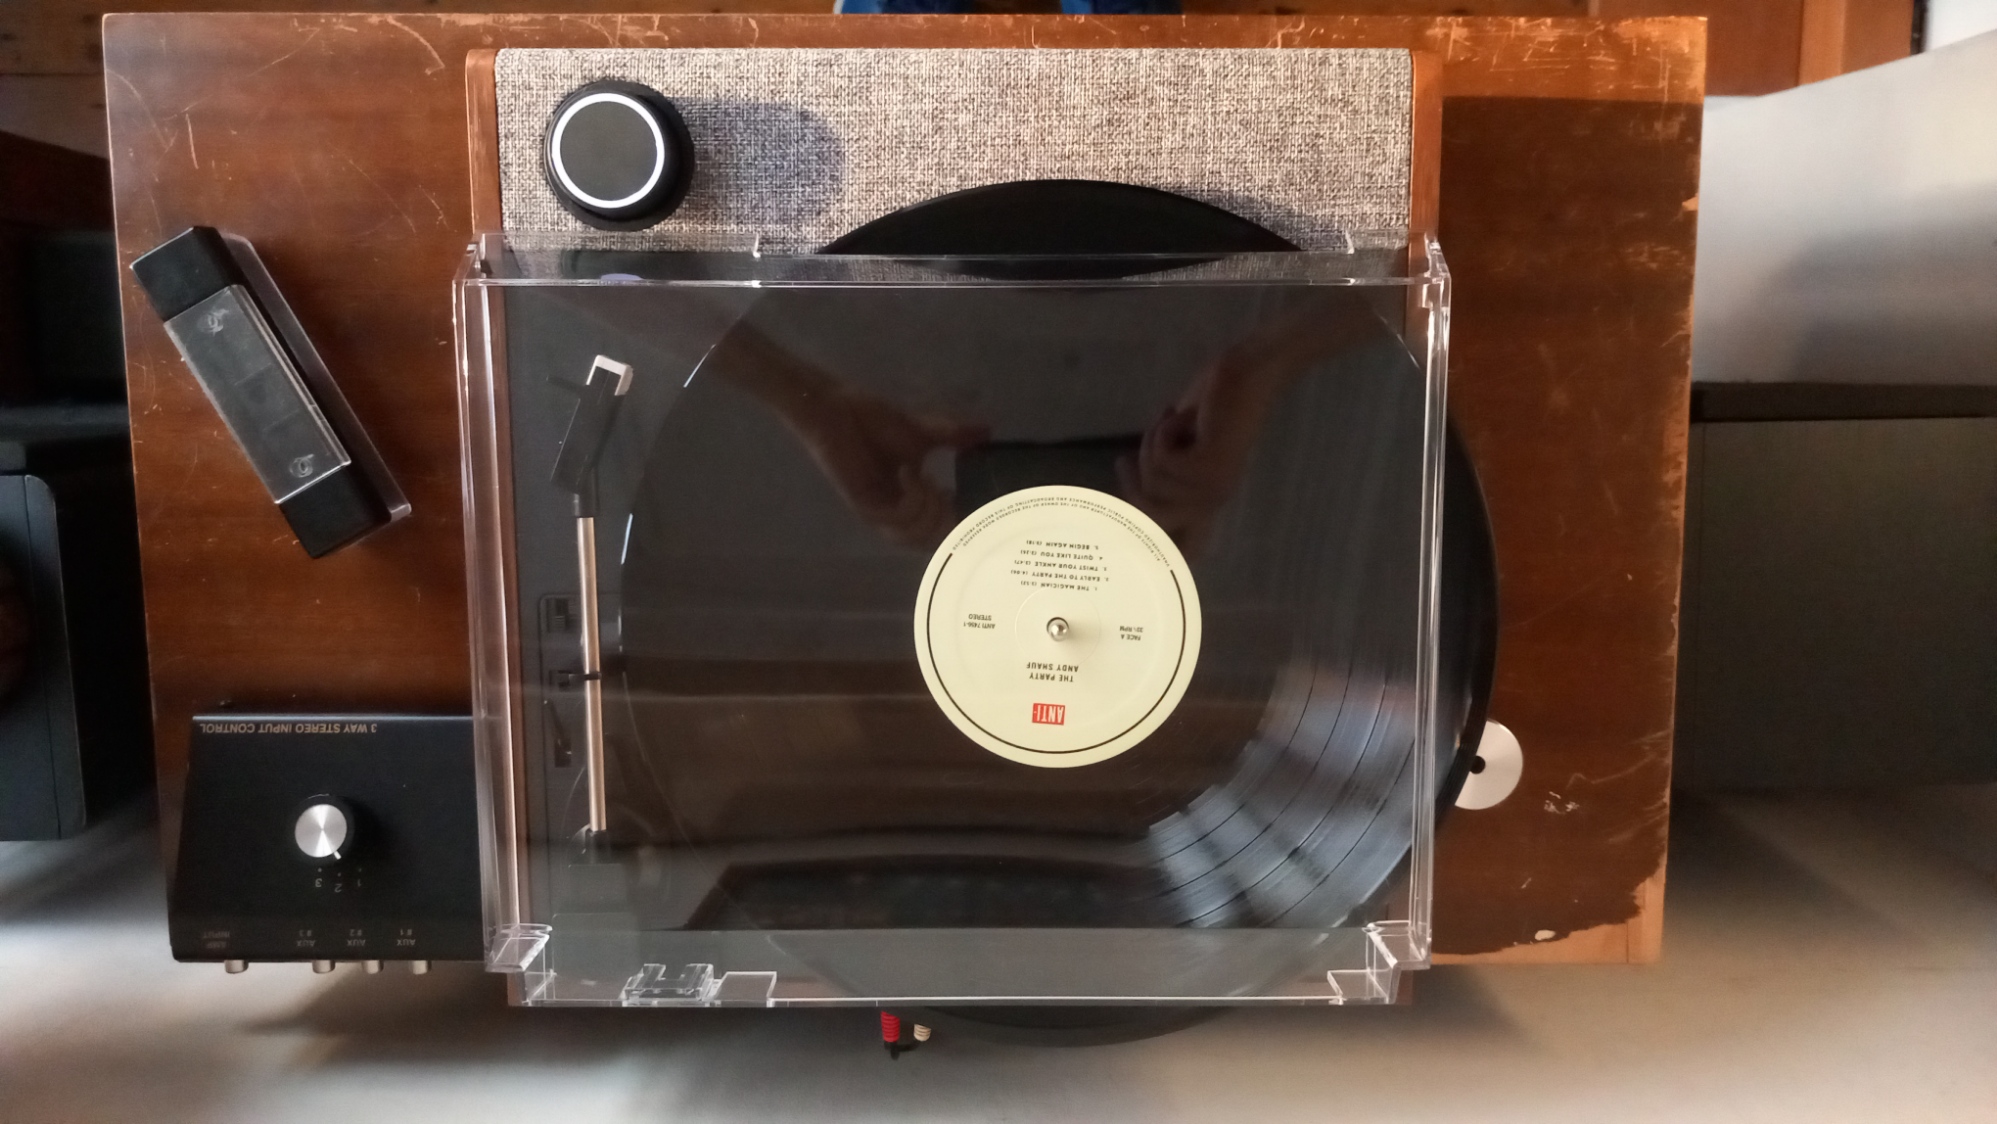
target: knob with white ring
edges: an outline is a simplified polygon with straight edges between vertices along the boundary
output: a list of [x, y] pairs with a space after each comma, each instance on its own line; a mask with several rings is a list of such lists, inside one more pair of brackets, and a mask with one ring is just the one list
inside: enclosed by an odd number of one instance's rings
[[674, 103], [653, 89], [634, 82], [607, 80], [589, 83], [571, 92], [555, 109], [544, 138], [543, 155], [547, 184], [563, 208], [587, 225], [601, 229], [625, 231], [650, 227], [668, 216], [684, 198], [694, 172], [694, 151], [689, 132]]

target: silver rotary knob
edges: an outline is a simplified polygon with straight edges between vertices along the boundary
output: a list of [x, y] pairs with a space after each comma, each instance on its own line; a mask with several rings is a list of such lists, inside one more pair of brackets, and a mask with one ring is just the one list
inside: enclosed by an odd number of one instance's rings
[[353, 818], [346, 806], [336, 799], [328, 796], [312, 797], [297, 817], [294, 827], [294, 841], [301, 854], [309, 860], [320, 863], [337, 861], [350, 846], [353, 832]]

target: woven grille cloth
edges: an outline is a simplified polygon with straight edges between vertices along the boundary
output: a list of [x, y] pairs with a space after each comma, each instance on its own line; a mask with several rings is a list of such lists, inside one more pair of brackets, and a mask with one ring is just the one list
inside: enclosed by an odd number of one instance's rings
[[[1403, 242], [1409, 219], [1412, 68], [1405, 51], [1297, 49], [982, 50], [821, 49], [514, 49], [498, 52], [497, 72], [503, 217], [509, 233], [561, 235], [575, 244], [640, 248], [811, 250], [888, 211], [951, 191], [1032, 177], [1112, 180], [1180, 192], [1253, 219], [1307, 248], [1334, 248], [1348, 234], [1361, 245]], [[560, 208], [543, 178], [541, 144], [552, 109], [575, 86], [603, 77], [639, 81], [672, 98], [686, 120], [696, 148], [696, 177], [676, 214], [647, 231], [609, 235], [584, 226]]]

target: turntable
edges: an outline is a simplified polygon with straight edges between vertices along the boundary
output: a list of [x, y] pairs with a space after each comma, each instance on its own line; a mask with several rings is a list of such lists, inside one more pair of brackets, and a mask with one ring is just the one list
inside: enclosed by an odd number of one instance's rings
[[[514, 975], [516, 1001], [537, 1004], [1208, 1004], [1391, 1001], [1401, 971], [1428, 963], [1432, 824], [1471, 768], [1491, 684], [1497, 580], [1480, 490], [1445, 421], [1449, 273], [1423, 214], [1415, 58], [1395, 51], [669, 51], [502, 51], [496, 84], [506, 231], [479, 238], [457, 283], [490, 967]], [[962, 128], [947, 152], [907, 167], [906, 130], [947, 110]], [[1223, 81], [1295, 108], [1234, 131]], [[1121, 117], [1116, 142], [1062, 149], [1048, 135]], [[1084, 90], [1065, 111], [1028, 105], [1027, 91]], [[872, 119], [847, 111], [864, 88], [895, 107]], [[755, 102], [759, 87], [789, 90], [788, 117]], [[1140, 87], [1153, 93], [1134, 111], [1115, 95]]]
[[[109, 21], [105, 44], [132, 83], [111, 93], [122, 252], [128, 260], [200, 223], [251, 240], [409, 498], [413, 515], [317, 560], [301, 549], [136, 286], [125, 297], [165, 825], [177, 839], [175, 954], [219, 962], [486, 959], [523, 1003], [724, 1004], [1043, 1005], [1378, 1002], [1427, 958], [1645, 961], [1658, 953], [1671, 671], [1699, 45], [1688, 20], [1529, 25], [1503, 20], [844, 20], [817, 18], [414, 20], [422, 35], [325, 19], [138, 15]], [[277, 102], [345, 103], [347, 92], [402, 101], [405, 131]], [[1448, 39], [1449, 173], [1440, 177], [1439, 76], [1411, 50]], [[187, 105], [201, 166], [147, 124]], [[1485, 699], [1531, 755], [1506, 775]], [[1487, 812], [1495, 772], [1519, 793]], [[453, 300], [442, 282], [476, 236]]]
[[[1702, 31], [1697, 22], [1251, 17], [1145, 21], [414, 15], [392, 27], [330, 16], [151, 14], [106, 20], [121, 261], [203, 224], [249, 240], [407, 495], [414, 515], [320, 559], [308, 556], [129, 275], [125, 334], [162, 800], [178, 957], [244, 964], [485, 958], [527, 1003], [858, 1003], [899, 994], [967, 1002], [1327, 1002], [1382, 1000], [1426, 950], [1439, 959], [1625, 962], [1657, 957], [1671, 722]], [[1358, 393], [1394, 365], [1439, 395], [1441, 318], [1451, 319], [1446, 414]], [[1389, 552], [1397, 519], [1440, 541], [1409, 579]], [[1433, 702], [1419, 675], [1429, 633], [1394, 618], [1433, 587]], [[1348, 735], [1370, 714], [1405, 753], [1405, 777]], [[1492, 571], [1503, 574], [1502, 661], [1490, 663]], [[323, 107], [394, 104], [399, 127]], [[1500, 726], [1465, 754], [1486, 697]]]

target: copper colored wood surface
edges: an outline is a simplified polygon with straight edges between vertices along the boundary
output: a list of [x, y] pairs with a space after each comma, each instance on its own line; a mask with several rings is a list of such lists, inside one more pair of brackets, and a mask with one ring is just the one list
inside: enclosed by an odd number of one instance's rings
[[1798, 81], [1804, 83], [1822, 80], [1910, 55], [1915, 4], [1910, 0], [1803, 0]]
[[1441, 240], [1457, 274], [1451, 405], [1482, 472], [1498, 534], [1504, 618], [1494, 716], [1517, 730], [1528, 755], [1521, 791], [1497, 810], [1448, 816], [1439, 840], [1437, 938], [1443, 953], [1641, 959], [1655, 952], [1670, 747], [1703, 45], [1700, 20], [1610, 22], [1427, 18], [340, 16], [133, 15], [107, 21], [106, 63], [120, 255], [125, 261], [192, 222], [221, 225], [255, 241], [414, 502], [416, 515], [369, 541], [316, 563], [302, 554], [134, 288], [126, 283], [127, 342], [161, 770], [170, 802], [183, 766], [188, 715], [217, 705], [464, 709], [468, 683], [449, 282], [472, 230], [465, 105], [467, 52], [507, 46], [1394, 46], [1430, 51], [1442, 60]]
[[1708, 24], [1707, 93], [1714, 95], [1757, 95], [1788, 89], [1798, 84], [1805, 0], [1592, 0], [1593, 15], [1605, 18], [1630, 18], [1674, 15], [1706, 17]]
[[1913, 0], [1846, 0], [1843, 41], [1835, 74], [1843, 74], [1911, 56], [1918, 8]]
[[[567, 0], [558, 6], [545, 0], [20, 0], [0, 6], [0, 75], [71, 75], [96, 73], [102, 65], [101, 20], [108, 13], [219, 12], [348, 13], [448, 15], [546, 12], [557, 8], [565, 15], [600, 14], [823, 14], [832, 10], [832, 0]], [[1578, 17], [1591, 16], [1590, 0], [1182, 0], [1190, 14], [1335, 15]], [[1060, 0], [968, 0], [974, 13], [1058, 13]], [[1682, 12], [1645, 12], [1647, 16]], [[1740, 0], [1750, 4], [1769, 0]]]
[[[1663, 858], [1634, 841], [1662, 841], [1667, 819], [1684, 458], [1688, 421], [1689, 302], [1701, 107], [1665, 103], [1640, 116], [1615, 105], [1568, 99], [1547, 103], [1495, 97], [1446, 105], [1441, 240], [1458, 278], [1453, 317], [1452, 409], [1477, 461], [1493, 511], [1501, 577], [1501, 641], [1492, 716], [1518, 733], [1527, 756], [1526, 775], [1499, 815], [1458, 814], [1445, 824], [1437, 878], [1438, 924], [1452, 949], [1471, 924], [1453, 923], [1455, 903], [1502, 891], [1521, 922], [1536, 908], [1559, 917], [1559, 901], [1653, 903]], [[1577, 923], [1517, 932], [1509, 943], [1558, 941], [1596, 927]], [[1630, 948], [1655, 950], [1660, 915], [1653, 911], [1621, 939]], [[1510, 859], [1523, 834], [1557, 885]]]
[[1701, 16], [1708, 20], [1707, 91], [1714, 95], [1755, 95], [1776, 92], [1909, 56], [1916, 24], [1914, 0], [1590, 0], [1590, 14], [1602, 18]]
[[[1704, 16], [1710, 21], [1707, 90], [1722, 95], [1763, 94], [1902, 57], [1908, 53], [1913, 29], [1913, 0], [1810, 0], [1811, 62], [1804, 66], [1805, 0], [1182, 0], [1184, 11], [1193, 15], [1368, 16], [1488, 16], [1536, 18]], [[97, 74], [101, 66], [100, 19], [105, 11], [158, 12], [191, 9], [242, 12], [498, 13], [546, 10], [546, 0], [145, 0], [26, 0], [0, 7], [0, 77], [31, 75], [46, 79]], [[654, 0], [638, 5], [626, 0], [572, 0], [559, 6], [565, 14], [645, 12], [649, 13], [810, 14], [829, 11], [832, 0]], [[1057, 12], [1060, 0], [967, 0], [975, 13]]]
[[[112, 13], [147, 14], [198, 11], [208, 13], [297, 13], [469, 15], [547, 12], [554, 8], [569, 14], [643, 11], [653, 14], [775, 13], [818, 14], [831, 11], [831, 0], [644, 0], [568, 0], [557, 6], [546, 0], [15, 0], [0, 6], [0, 74], [74, 74], [98, 71], [104, 56], [100, 25]], [[1527, 3], [1545, 3], [1549, 0], [1522, 0]]]
[[1441, 165], [1442, 59], [1427, 52], [1415, 52], [1412, 56], [1413, 88], [1411, 125], [1409, 234], [1411, 245], [1419, 245], [1424, 238], [1438, 232]]
[[465, 64], [469, 200], [469, 215], [473, 232], [493, 232], [503, 229], [502, 193], [499, 166], [500, 143], [496, 85], [497, 51], [477, 50], [468, 53]]

